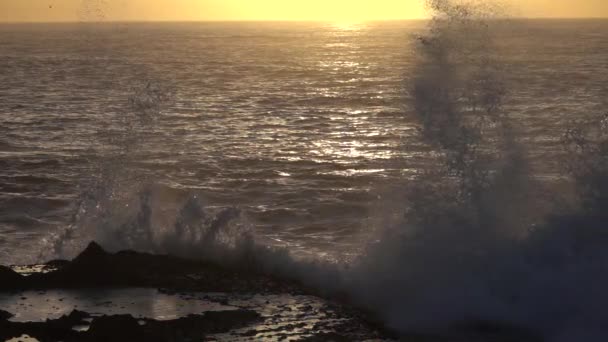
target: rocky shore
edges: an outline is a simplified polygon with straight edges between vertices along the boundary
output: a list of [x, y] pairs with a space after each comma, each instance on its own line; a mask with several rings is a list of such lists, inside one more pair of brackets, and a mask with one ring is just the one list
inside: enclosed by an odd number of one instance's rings
[[[10, 303], [14, 312], [0, 311], [0, 341], [29, 337], [41, 342], [48, 341], [233, 341], [282, 340], [331, 341], [388, 340], [389, 334], [370, 323], [357, 310], [310, 295], [309, 291], [295, 282], [276, 278], [248, 269], [227, 268], [211, 263], [128, 251], [108, 253], [95, 243], [91, 244], [72, 261], [57, 260], [41, 265], [0, 267], [0, 293], [4, 294], [6, 301], [1, 303]], [[200, 307], [200, 311], [171, 319], [156, 319], [152, 317], [138, 317], [131, 313], [124, 314], [130, 307], [127, 299], [109, 297], [88, 309], [97, 313], [81, 311], [74, 307], [83, 301], [70, 300], [70, 293], [74, 298], [83, 297], [84, 288], [89, 293], [104, 293], [107, 297], [110, 289], [152, 289], [168, 298], [174, 298], [175, 306], [183, 306], [190, 302]], [[53, 318], [44, 312], [62, 312], [72, 309], [69, 313]], [[37, 320], [21, 321], [19, 317], [31, 317], [34, 309]], [[216, 303], [214, 310], [207, 303]], [[112, 314], [112, 308], [120, 313]]]
[[47, 342], [96, 341], [128, 342], [139, 341], [381, 341], [398, 340], [416, 342], [452, 341], [459, 342], [488, 342], [543, 341], [539, 337], [529, 331], [494, 322], [462, 322], [449, 331], [431, 335], [409, 334], [397, 334], [387, 329], [370, 315], [353, 307], [343, 298], [339, 301], [326, 298], [292, 280], [280, 279], [248, 267], [231, 268], [212, 263], [129, 251], [109, 253], [95, 243], [91, 244], [72, 261], [57, 260], [41, 265], [0, 267], [0, 342], [33, 341]]
[[[209, 334], [225, 333], [233, 329], [245, 327], [261, 320], [260, 315], [255, 312], [246, 310], [237, 310], [221, 312], [210, 312], [203, 315], [193, 315], [169, 321], [160, 321], [149, 319], [137, 319], [129, 315], [121, 315], [94, 317], [87, 313], [75, 310], [70, 314], [54, 320], [47, 320], [43, 322], [11, 322], [7, 320], [0, 320], [0, 340], [24, 336], [29, 336], [41, 341], [63, 341], [67, 342], [76, 341], [148, 341], [154, 342], [175, 341], [199, 341]], [[79, 331], [74, 327], [87, 327], [86, 331]]]
[[7, 291], [29, 289], [122, 287], [148, 287], [209, 292], [298, 292], [298, 286], [285, 280], [278, 281], [269, 276], [245, 268], [233, 269], [206, 262], [190, 260], [169, 256], [124, 251], [113, 254], [106, 252], [97, 244], [93, 242], [72, 261], [58, 260], [51, 261], [46, 264], [24, 268], [41, 270], [24, 275], [19, 273], [13, 268], [0, 266], [0, 290]]

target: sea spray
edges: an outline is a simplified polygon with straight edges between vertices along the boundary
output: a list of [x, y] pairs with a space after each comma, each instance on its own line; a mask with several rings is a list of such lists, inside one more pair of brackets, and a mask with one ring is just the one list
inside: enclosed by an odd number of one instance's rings
[[[48, 239], [48, 243], [52, 245], [51, 253], [59, 257], [71, 257], [87, 244], [87, 239], [98, 239], [113, 229], [115, 224], [130, 227], [123, 221], [130, 220], [130, 214], [140, 218], [140, 223], [145, 223], [146, 215], [142, 218], [139, 209], [145, 209], [148, 191], [144, 191], [146, 184], [152, 182], [147, 175], [137, 171], [133, 164], [136, 158], [136, 153], [152, 131], [154, 119], [162, 113], [162, 102], [166, 100], [156, 87], [147, 82], [139, 87], [135, 87], [125, 102], [125, 110], [100, 116], [100, 129], [95, 136], [99, 151], [91, 151], [88, 168], [90, 175], [79, 185], [80, 193], [71, 224]], [[142, 208], [137, 208], [141, 202]], [[49, 253], [48, 249], [42, 253]]]
[[[433, 148], [438, 157], [436, 170], [427, 171], [403, 188], [395, 186], [407, 201], [394, 203], [397, 220], [383, 228], [379, 236], [369, 241], [366, 252], [349, 266], [297, 261], [285, 250], [268, 248], [254, 238], [243, 214], [236, 208], [214, 209], [199, 195], [190, 193], [175, 196], [163, 186], [137, 172], [130, 175], [126, 167], [151, 136], [147, 134], [117, 149], [125, 164], [109, 162], [94, 191], [83, 191], [84, 199], [68, 233], [58, 239], [57, 249], [61, 256], [69, 256], [93, 238], [113, 250], [130, 248], [157, 253], [168, 253], [187, 257], [213, 259], [227, 264], [254, 267], [276, 274], [297, 279], [333, 296], [339, 293], [376, 314], [392, 327], [401, 332], [416, 331], [451, 334], [455, 328], [481, 322], [492, 322], [496, 326], [517, 326], [541, 334], [549, 341], [603, 341], [608, 334], [603, 324], [606, 320], [606, 255], [601, 212], [603, 190], [598, 191], [586, 173], [571, 176], [581, 191], [581, 203], [590, 200], [587, 204], [540, 218], [534, 211], [535, 198], [528, 193], [534, 182], [527, 167], [525, 148], [517, 141], [515, 124], [503, 107], [509, 87], [502, 80], [502, 69], [492, 42], [491, 26], [496, 24], [486, 6], [478, 7], [455, 1], [430, 1], [430, 7], [439, 15], [431, 22], [429, 32], [417, 38], [417, 74], [409, 88], [414, 99], [411, 103], [420, 122], [421, 139]], [[603, 161], [602, 139], [588, 139], [589, 148], [580, 151], [580, 157], [590, 161]], [[145, 81], [132, 96], [147, 98], [148, 85]], [[601, 185], [605, 169], [592, 167]], [[151, 128], [146, 122], [131, 118], [136, 126]], [[116, 141], [128, 141], [131, 133], [121, 135]], [[132, 105], [131, 110], [136, 113], [142, 109]], [[126, 124], [126, 132], [134, 131]]]
[[163, 138], [156, 125], [170, 107], [175, 96], [171, 88], [151, 81], [145, 80], [131, 87], [122, 111], [101, 117], [105, 122], [96, 136], [100, 150], [95, 153], [98, 157], [89, 159], [90, 176], [80, 186], [81, 191], [75, 212], [69, 225], [45, 240], [45, 245], [50, 247], [42, 252], [40, 259], [75, 257], [92, 239], [111, 251], [116, 251], [129, 249], [160, 254], [170, 254], [189, 258], [212, 259], [235, 265], [241, 263], [255, 255], [263, 254], [262, 247], [253, 251], [253, 235], [251, 227], [236, 207], [220, 208], [209, 206], [197, 192], [173, 190], [166, 186], [153, 175], [140, 167], [140, 150], [150, 148], [151, 143]]
[[534, 212], [542, 199], [535, 196], [536, 183], [529, 170], [525, 149], [517, 139], [516, 127], [502, 105], [507, 91], [501, 79], [501, 68], [492, 44], [491, 25], [499, 23], [486, 8], [459, 1], [429, 1], [428, 5], [436, 14], [426, 35], [417, 38], [419, 45], [417, 74], [411, 86], [415, 111], [419, 118], [421, 137], [438, 151], [439, 162], [436, 169], [425, 172], [404, 188], [406, 201], [400, 205], [401, 219], [386, 227], [378, 239], [346, 274], [347, 286], [360, 304], [374, 310], [391, 326], [403, 332], [414, 331], [449, 334], [463, 326], [473, 326], [479, 322], [522, 328], [538, 334], [548, 341], [602, 341], [608, 334], [603, 324], [606, 320], [605, 270], [608, 264], [604, 229], [605, 187], [608, 170], [605, 166], [605, 137], [579, 131], [569, 132], [565, 139], [575, 159], [571, 177], [579, 190], [580, 208], [543, 216], [541, 212]]
[[[176, 96], [170, 82], [143, 64], [134, 64], [108, 41], [106, 31], [113, 28], [106, 23], [111, 7], [107, 0], [82, 0], [80, 4], [79, 17], [81, 24], [79, 33], [84, 54], [91, 54], [91, 59], [102, 61], [123, 58], [125, 65], [133, 75], [118, 79], [95, 78], [89, 81], [101, 84], [104, 92], [98, 96], [122, 100], [92, 117], [93, 126], [100, 128], [86, 141], [73, 143], [90, 146], [86, 156], [86, 177], [78, 184], [79, 192], [70, 224], [43, 239], [38, 261], [54, 258], [72, 258], [92, 240], [97, 241], [110, 250], [132, 249], [149, 252], [172, 254], [190, 257], [205, 257], [218, 256], [220, 247], [237, 245], [236, 236], [248, 242], [248, 226], [235, 219], [241, 214], [235, 208], [221, 209], [204, 209], [199, 193], [176, 194], [160, 182], [155, 175], [141, 167], [141, 151], [149, 149], [164, 139], [166, 133], [158, 129], [157, 121], [163, 118]], [[164, 145], [163, 153], [178, 153], [173, 146]], [[83, 79], [100, 73], [83, 69]]]
[[416, 73], [410, 86], [414, 109], [419, 120], [422, 139], [437, 150], [439, 160], [436, 168], [427, 171], [405, 187], [407, 202], [401, 203], [402, 219], [385, 229], [378, 243], [371, 244], [352, 272], [352, 287], [365, 306], [375, 307], [389, 324], [401, 330], [430, 330], [436, 332], [461, 322], [481, 320], [502, 321], [508, 305], [500, 300], [503, 291], [508, 297], [510, 289], [502, 287], [511, 272], [511, 260], [505, 256], [525, 229], [526, 221], [514, 222], [526, 202], [514, 202], [515, 198], [526, 198], [527, 170], [523, 150], [516, 142], [508, 116], [502, 106], [506, 90], [501, 78], [500, 65], [494, 54], [488, 9], [457, 1], [429, 1], [428, 6], [435, 14], [427, 33], [417, 38], [418, 48]]

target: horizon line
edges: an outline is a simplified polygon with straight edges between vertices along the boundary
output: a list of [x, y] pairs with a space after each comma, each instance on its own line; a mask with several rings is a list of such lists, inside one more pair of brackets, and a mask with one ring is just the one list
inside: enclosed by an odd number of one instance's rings
[[[53, 20], [29, 21], [0, 21], [0, 25], [7, 24], [79, 24], [128, 23], [255, 23], [266, 22], [289, 23], [331, 23], [350, 22], [354, 23], [393, 22], [420, 21], [426, 21], [432, 19], [430, 16], [423, 18], [384, 19], [352, 20], [308, 19], [295, 20], [291, 19], [223, 19], [219, 20], [209, 19], [189, 19], [185, 20], [173, 19], [136, 19], [102, 20], [92, 21], [94, 20]], [[507, 17], [494, 18], [489, 20], [608, 20], [608, 17], [522, 17]]]

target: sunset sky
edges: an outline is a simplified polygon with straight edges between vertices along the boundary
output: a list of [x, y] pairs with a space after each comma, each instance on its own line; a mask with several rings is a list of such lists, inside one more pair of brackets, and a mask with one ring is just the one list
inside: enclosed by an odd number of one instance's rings
[[[345, 21], [413, 19], [427, 17], [422, 0], [0, 0], [0, 21], [18, 22], [25, 21], [58, 21], [107, 20], [312, 20]], [[514, 15], [529, 17], [608, 17], [608, 0], [502, 0]]]

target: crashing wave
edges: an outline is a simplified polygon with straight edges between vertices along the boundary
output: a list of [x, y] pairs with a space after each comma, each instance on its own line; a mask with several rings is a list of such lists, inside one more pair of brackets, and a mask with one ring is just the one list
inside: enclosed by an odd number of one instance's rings
[[110, 140], [118, 152], [99, 163], [97, 177], [84, 191], [72, 225], [48, 241], [52, 247], [44, 257], [76, 255], [92, 239], [111, 250], [128, 249], [194, 258], [207, 258], [230, 263], [246, 263], [280, 275], [296, 278], [327, 293], [346, 295], [354, 302], [372, 311], [397, 331], [441, 332], [471, 322], [496, 322], [535, 331], [549, 341], [603, 341], [608, 335], [606, 310], [608, 278], [604, 274], [608, 264], [605, 205], [608, 191], [607, 135], [574, 129], [568, 132], [565, 141], [575, 164], [569, 175], [577, 194], [575, 204], [549, 213], [539, 209], [545, 200], [536, 194], [539, 187], [529, 167], [525, 147], [517, 138], [517, 126], [504, 107], [509, 88], [503, 79], [504, 69], [493, 41], [493, 25], [498, 24], [496, 8], [483, 2], [448, 0], [430, 0], [426, 2], [435, 15], [426, 33], [416, 38], [417, 47], [416, 74], [409, 86], [412, 104], [419, 122], [420, 139], [436, 150], [436, 166], [403, 186], [396, 184], [394, 191], [400, 200], [393, 202], [391, 218], [366, 245], [365, 252], [349, 265], [343, 265], [295, 260], [285, 249], [269, 248], [257, 239], [237, 208], [210, 209], [197, 194], [167, 195], [163, 187], [129, 168], [132, 156], [145, 138], [154, 117], [162, 114], [163, 92], [148, 84], [137, 91], [130, 104], [135, 116]]

